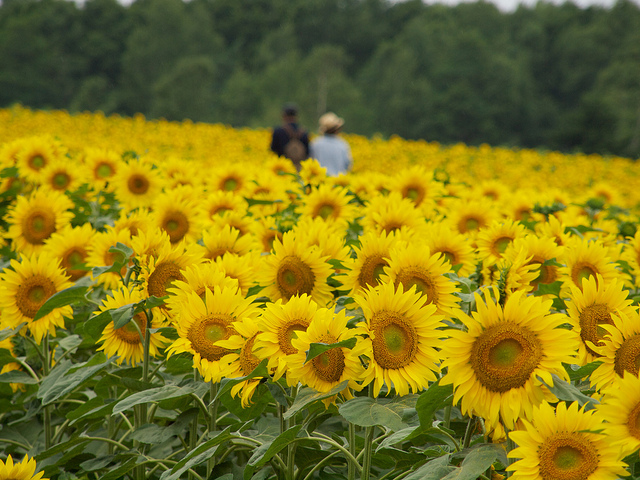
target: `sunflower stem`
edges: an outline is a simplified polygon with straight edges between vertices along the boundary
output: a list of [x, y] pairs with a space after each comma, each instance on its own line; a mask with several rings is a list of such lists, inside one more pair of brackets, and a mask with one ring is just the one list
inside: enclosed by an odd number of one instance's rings
[[[215, 432], [217, 428], [217, 414], [219, 406], [219, 401], [216, 397], [218, 390], [218, 383], [214, 382], [211, 382], [210, 387], [210, 400], [208, 409], [209, 413], [209, 432]], [[209, 478], [216, 464], [216, 458], [212, 455], [207, 462], [207, 471]]]
[[471, 440], [473, 427], [475, 427], [476, 423], [476, 418], [472, 415], [469, 419], [466, 429], [462, 447], [463, 449], [469, 447]]
[[450, 423], [452, 407], [451, 405], [447, 405], [444, 410], [444, 415], [443, 426], [448, 429], [450, 428]]
[[[43, 418], [45, 434], [45, 448], [48, 449], [51, 447], [52, 439], [51, 410], [51, 406], [47, 404], [44, 408], [44, 418]], [[43, 338], [42, 349], [43, 371], [45, 377], [49, 376], [51, 365], [51, 359], [49, 345], [49, 334], [47, 333]]]
[[[189, 439], [189, 451], [192, 451], [196, 448], [198, 439], [197, 430], [198, 432], [198, 425], [199, 415], [200, 409], [198, 408], [192, 421], [190, 430]], [[194, 379], [196, 383], [200, 381], [200, 376], [198, 370], [194, 368]], [[196, 478], [190, 471], [189, 474], [189, 479], [193, 480]], [[200, 399], [194, 401], [197, 407], [199, 407], [199, 403], [203, 403], [197, 401]]]
[[[370, 426], [365, 429], [363, 462], [361, 476], [361, 480], [370, 480], [370, 470], [372, 458], [372, 453], [373, 439], [374, 433], [376, 426]], [[374, 397], [373, 390], [373, 384], [370, 383], [368, 387], [368, 395], [371, 399]]]
[[[515, 463], [515, 459], [508, 456], [509, 453], [516, 448], [516, 444], [515, 443], [509, 436], [509, 432], [505, 427], [505, 432], [507, 436], [507, 452], [508, 464], [509, 466], [514, 463]], [[506, 473], [506, 477], [511, 477], [513, 473], [514, 472], [508, 471]]]
[[[348, 429], [349, 441], [349, 451], [354, 458], [356, 457], [356, 440], [355, 425], [349, 421]], [[349, 461], [348, 466], [348, 480], [355, 480], [356, 469], [356, 465], [351, 461]]]

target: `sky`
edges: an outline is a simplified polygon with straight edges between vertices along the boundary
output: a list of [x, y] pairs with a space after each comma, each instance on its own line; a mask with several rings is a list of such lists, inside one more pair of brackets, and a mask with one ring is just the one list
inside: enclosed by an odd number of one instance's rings
[[[519, 4], [532, 5], [536, 4], [536, 0], [488, 0], [497, 5], [501, 11], [510, 12], [515, 10]], [[573, 3], [581, 7], [585, 8], [589, 6], [596, 6], [611, 7], [615, 2], [615, 0], [572, 0]], [[474, 1], [477, 0], [425, 0], [428, 4], [435, 3], [440, 3], [452, 5], [463, 2]], [[557, 4], [563, 3], [563, 0], [545, 0], [545, 1]], [[637, 3], [640, 5], [640, 0], [631, 0]]]

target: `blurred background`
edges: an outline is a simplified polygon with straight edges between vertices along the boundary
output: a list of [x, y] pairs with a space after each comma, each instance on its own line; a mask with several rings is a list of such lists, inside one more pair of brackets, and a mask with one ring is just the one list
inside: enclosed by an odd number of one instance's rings
[[640, 157], [640, 5], [630, 0], [518, 3], [513, 1], [425, 3], [419, 0], [138, 0], [128, 4], [112, 0], [3, 0], [0, 6], [0, 108], [18, 103], [37, 109], [66, 109], [71, 112], [98, 111], [179, 121], [224, 123], [237, 127], [267, 128], [279, 124], [282, 104], [291, 100], [299, 105], [301, 123], [314, 132], [320, 114], [331, 109], [345, 119], [345, 132], [386, 137], [393, 135], [442, 143], [534, 148]]

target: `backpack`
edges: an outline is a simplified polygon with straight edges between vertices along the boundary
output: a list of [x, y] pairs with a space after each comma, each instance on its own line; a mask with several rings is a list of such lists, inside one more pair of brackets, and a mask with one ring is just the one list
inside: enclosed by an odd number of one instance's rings
[[305, 132], [302, 130], [294, 131], [289, 125], [285, 125], [285, 129], [291, 138], [284, 147], [284, 156], [290, 159], [296, 167], [298, 171], [300, 168], [300, 162], [307, 158], [306, 147], [300, 139]]

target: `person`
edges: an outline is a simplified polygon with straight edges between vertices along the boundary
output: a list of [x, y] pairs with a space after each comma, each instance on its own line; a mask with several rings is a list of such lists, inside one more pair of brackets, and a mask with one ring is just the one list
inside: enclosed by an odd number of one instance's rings
[[336, 176], [342, 173], [346, 173], [351, 169], [352, 163], [352, 157], [349, 145], [345, 140], [338, 136], [344, 124], [344, 120], [331, 111], [321, 116], [319, 120], [319, 131], [322, 135], [313, 139], [310, 145], [310, 157], [315, 159], [319, 162], [321, 166], [327, 169], [327, 175], [332, 176]]
[[300, 163], [309, 157], [309, 139], [308, 132], [298, 125], [298, 121], [297, 117], [298, 113], [296, 104], [288, 103], [283, 106], [282, 112], [283, 124], [273, 129], [271, 145], [271, 150], [279, 156], [283, 156], [290, 159], [299, 173], [300, 170]]

